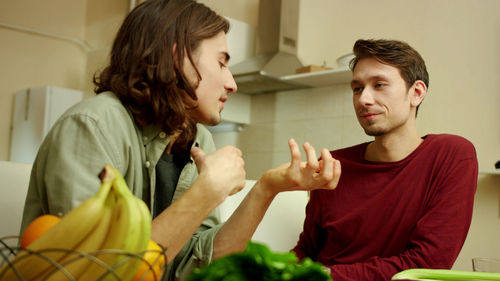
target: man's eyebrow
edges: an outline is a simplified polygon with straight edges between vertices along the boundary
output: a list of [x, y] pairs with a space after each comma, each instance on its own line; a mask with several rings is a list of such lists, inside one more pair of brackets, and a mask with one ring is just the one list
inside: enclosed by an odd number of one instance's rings
[[[389, 78], [387, 76], [383, 75], [375, 75], [371, 76], [364, 80], [370, 81], [379, 80], [389, 80]], [[351, 79], [351, 84], [360, 84], [361, 82], [361, 81], [357, 79], [353, 79], [352, 81]]]

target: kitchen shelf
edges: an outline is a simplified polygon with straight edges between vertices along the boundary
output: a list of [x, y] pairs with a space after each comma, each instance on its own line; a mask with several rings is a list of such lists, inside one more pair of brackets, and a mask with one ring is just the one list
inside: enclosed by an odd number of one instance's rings
[[479, 170], [479, 174], [484, 175], [500, 175], [500, 169], [493, 169], [489, 170]]
[[347, 67], [335, 69], [318, 71], [298, 74], [283, 76], [278, 79], [290, 82], [311, 87], [323, 87], [333, 85], [335, 84], [348, 83], [351, 81], [352, 75], [350, 70]]
[[289, 75], [281, 76], [277, 76], [271, 75], [262, 70], [236, 75], [233, 76], [238, 86], [238, 92], [251, 95], [256, 94], [262, 94], [272, 92], [294, 90], [306, 88], [322, 87], [344, 83], [350, 83], [352, 75], [350, 70], [346, 67], [345, 68], [341, 68]]

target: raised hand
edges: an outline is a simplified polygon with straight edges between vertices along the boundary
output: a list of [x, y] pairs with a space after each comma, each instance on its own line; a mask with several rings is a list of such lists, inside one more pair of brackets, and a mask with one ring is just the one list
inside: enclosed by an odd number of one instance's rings
[[201, 148], [195, 147], [191, 149], [191, 155], [195, 161], [198, 169], [200, 179], [206, 181], [206, 187], [219, 194], [224, 198], [229, 195], [239, 192], [245, 185], [245, 181], [246, 173], [244, 169], [244, 161], [242, 157], [242, 153], [238, 148], [231, 146], [225, 146], [210, 154], [205, 154]]
[[317, 159], [315, 149], [307, 142], [302, 145], [306, 153], [306, 157], [307, 161], [301, 161], [301, 154], [298, 146], [294, 139], [290, 139], [288, 142], [291, 154], [291, 162], [283, 164], [273, 169], [266, 171], [260, 180], [261, 184], [265, 185], [269, 189], [277, 193], [282, 191], [303, 190], [326, 189], [335, 189], [340, 178], [341, 170], [340, 162], [332, 157], [329, 151], [326, 149], [321, 150], [321, 160]]

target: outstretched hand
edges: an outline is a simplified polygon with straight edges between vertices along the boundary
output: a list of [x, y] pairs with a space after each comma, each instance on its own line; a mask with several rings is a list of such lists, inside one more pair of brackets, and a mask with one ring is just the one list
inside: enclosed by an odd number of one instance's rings
[[303, 147], [306, 153], [306, 161], [301, 161], [301, 154], [298, 145], [293, 138], [288, 141], [291, 154], [291, 162], [279, 166], [265, 172], [260, 181], [269, 189], [277, 193], [282, 191], [303, 190], [328, 189], [335, 189], [340, 179], [341, 171], [341, 166], [339, 161], [333, 158], [327, 149], [321, 149], [321, 159], [318, 161], [315, 150], [308, 142], [304, 143]]

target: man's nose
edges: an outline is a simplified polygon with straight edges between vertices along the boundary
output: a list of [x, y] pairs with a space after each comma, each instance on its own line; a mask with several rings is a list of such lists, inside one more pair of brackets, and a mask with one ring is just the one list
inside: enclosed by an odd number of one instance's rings
[[228, 94], [229, 93], [235, 93], [237, 90], [237, 85], [231, 72], [229, 72], [228, 78], [226, 80], [225, 86], [224, 86]]
[[373, 90], [368, 87], [364, 87], [359, 97], [359, 102], [362, 104], [372, 104], [374, 103], [373, 94]]

